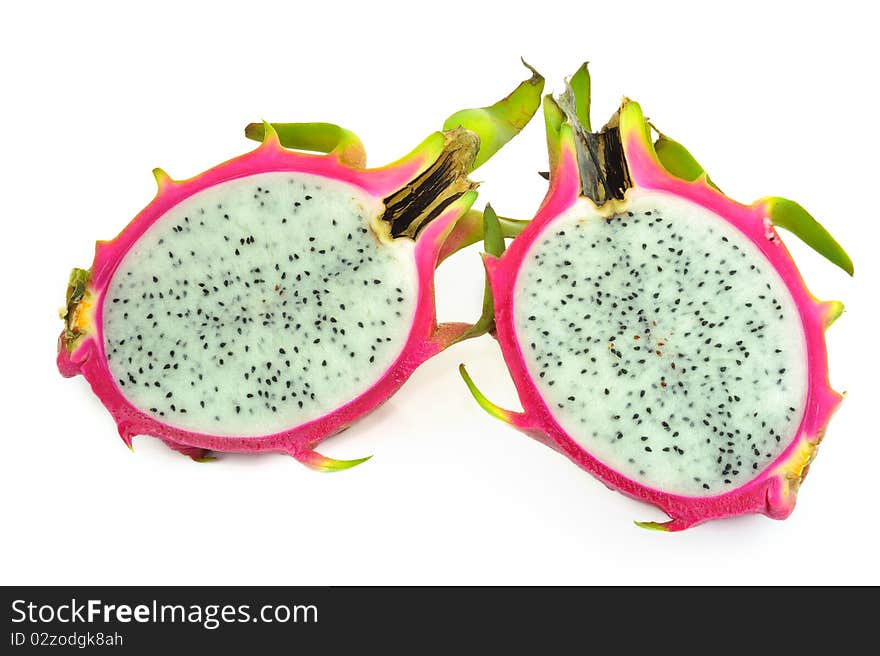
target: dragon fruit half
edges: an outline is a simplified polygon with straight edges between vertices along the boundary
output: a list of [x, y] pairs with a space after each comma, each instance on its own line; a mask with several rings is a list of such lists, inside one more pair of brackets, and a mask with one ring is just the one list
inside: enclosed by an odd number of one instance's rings
[[549, 96], [543, 101], [551, 164], [549, 190], [535, 218], [500, 258], [484, 255], [494, 301], [497, 337], [525, 411], [507, 411], [487, 401], [461, 366], [461, 372], [474, 397], [487, 411], [565, 455], [614, 489], [657, 506], [672, 518], [666, 523], [639, 522], [642, 527], [674, 531], [714, 518], [757, 512], [779, 519], [788, 516], [830, 416], [842, 397], [829, 387], [824, 330], [843, 312], [841, 302], [818, 302], [806, 288], [774, 226], [784, 227], [852, 275], [852, 262], [830, 235], [795, 202], [770, 197], [745, 206], [720, 193], [684, 147], [663, 135], [652, 144], [652, 130], [638, 104], [627, 99], [603, 130], [593, 134], [589, 124], [589, 77], [585, 64], [570, 80], [558, 102]]
[[544, 79], [534, 73], [503, 100], [487, 108], [458, 111], [405, 158], [383, 168], [366, 169], [362, 143], [350, 132], [328, 123], [251, 124], [245, 134], [263, 142], [257, 149], [188, 180], [176, 181], [157, 168], [158, 194], [113, 241], [97, 243], [92, 269], [72, 271], [56, 361], [63, 376], [82, 373], [117, 423], [121, 437], [129, 447], [135, 434], [152, 435], [197, 460], [214, 451], [282, 451], [322, 471], [346, 469], [367, 459], [334, 460], [314, 452], [315, 444], [344, 428], [391, 396], [423, 361], [457, 341], [480, 332], [469, 324], [436, 324], [432, 276], [445, 240], [476, 198], [475, 185], [466, 175], [517, 134], [539, 107]]

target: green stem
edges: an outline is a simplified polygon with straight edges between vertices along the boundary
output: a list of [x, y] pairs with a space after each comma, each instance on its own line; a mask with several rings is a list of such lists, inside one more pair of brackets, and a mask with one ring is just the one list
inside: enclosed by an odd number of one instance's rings
[[[654, 144], [654, 148], [660, 162], [668, 172], [676, 177], [689, 181], [694, 181], [706, 173], [702, 167], [693, 156], [683, 145], [654, 129], [660, 135]], [[720, 190], [707, 175], [706, 182], [715, 189]]]
[[[484, 252], [499, 258], [505, 251], [505, 240], [501, 224], [492, 207], [488, 203], [482, 215], [483, 221], [483, 230]], [[482, 311], [476, 323], [459, 337], [456, 342], [480, 336], [487, 333], [494, 333], [494, 302], [487, 274], [485, 278]]]
[[448, 131], [460, 126], [476, 133], [480, 138], [480, 149], [472, 166], [472, 170], [482, 165], [503, 146], [520, 132], [536, 112], [541, 102], [541, 95], [544, 85], [544, 78], [523, 60], [524, 65], [531, 71], [532, 76], [518, 85], [508, 96], [490, 106], [459, 111], [450, 116], [444, 123], [443, 130]]
[[777, 197], [766, 199], [771, 220], [774, 226], [782, 228], [792, 233], [800, 239], [808, 246], [834, 264], [852, 276], [854, 272], [854, 266], [850, 257], [844, 249], [823, 226], [800, 205], [794, 201]]
[[[484, 239], [484, 214], [478, 210], [470, 210], [460, 219], [447, 237], [441, 250], [439, 257], [440, 262], [459, 251]], [[529, 225], [530, 221], [496, 216], [503, 238], [510, 239], [517, 237]]]
[[586, 132], [591, 132], [590, 109], [591, 97], [591, 82], [587, 62], [585, 62], [569, 80], [568, 84], [575, 101], [576, 116], [584, 128]]
[[[344, 162], [356, 167], [364, 167], [366, 160], [365, 150], [360, 140], [354, 133], [335, 124], [319, 122], [310, 123], [270, 123], [278, 135], [281, 145], [286, 148], [323, 153], [337, 152]], [[263, 123], [252, 123], [245, 127], [245, 137], [257, 141], [262, 141], [265, 136], [265, 127]]]
[[[822, 225], [799, 204], [787, 199], [776, 197], [764, 198], [766, 210], [773, 225], [790, 232], [819, 254], [852, 276], [854, 271], [853, 262], [844, 249]], [[706, 183], [720, 191], [708, 176], [703, 168], [688, 150], [681, 144], [661, 133], [652, 125], [651, 127], [660, 134], [654, 145], [655, 151], [662, 165], [671, 174], [686, 181], [694, 181], [705, 175]]]

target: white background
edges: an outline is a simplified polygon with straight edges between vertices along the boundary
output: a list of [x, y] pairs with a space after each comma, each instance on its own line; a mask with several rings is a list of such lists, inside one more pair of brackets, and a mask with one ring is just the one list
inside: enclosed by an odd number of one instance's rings
[[[877, 475], [878, 268], [876, 19], [862, 2], [668, 5], [656, 2], [499, 3], [494, 10], [472, 1], [433, 3], [189, 3], [152, 1], [148, 3], [9, 3], [0, 24], [3, 214], [2, 262], [4, 347], [0, 468], [0, 584], [198, 584], [879, 583]], [[375, 166], [397, 159], [457, 109], [493, 102], [526, 77], [520, 54], [545, 74], [551, 91], [586, 58], [593, 72], [594, 124], [611, 115], [623, 94], [638, 100], [660, 128], [688, 145], [730, 195], [745, 202], [770, 193], [800, 200], [832, 230], [857, 263], [853, 280], [790, 238], [786, 239], [815, 295], [844, 300], [848, 310], [828, 334], [832, 383], [849, 396], [834, 418], [792, 517], [783, 523], [756, 516], [710, 523], [675, 536], [639, 530], [631, 520], [664, 519], [662, 512], [611, 492], [559, 455], [488, 417], [472, 402], [455, 369], [463, 361], [492, 399], [516, 408], [515, 395], [495, 343], [487, 337], [460, 345], [424, 365], [389, 403], [344, 434], [324, 442], [320, 451], [342, 459], [374, 454], [371, 462], [343, 474], [318, 475], [284, 455], [224, 456], [212, 464], [197, 464], [142, 436], [129, 453], [83, 378], [61, 379], [54, 366], [57, 317], [70, 267], [90, 265], [94, 239], [113, 237], [154, 194], [153, 166], [185, 178], [252, 147], [241, 130], [251, 120], [334, 121], [359, 133]], [[530, 217], [545, 192], [543, 128], [539, 119], [475, 176], [485, 181], [478, 206], [489, 199], [501, 214]], [[482, 290], [476, 249], [459, 254], [437, 272], [440, 318], [459, 321], [477, 316]]]

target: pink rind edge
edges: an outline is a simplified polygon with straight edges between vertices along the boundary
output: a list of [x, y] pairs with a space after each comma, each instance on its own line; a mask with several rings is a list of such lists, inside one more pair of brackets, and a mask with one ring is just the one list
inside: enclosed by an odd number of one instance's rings
[[486, 258], [486, 266], [495, 302], [497, 337], [524, 409], [523, 414], [511, 413], [510, 424], [556, 449], [611, 488], [660, 508], [671, 518], [669, 522], [649, 526], [666, 531], [678, 531], [709, 520], [757, 512], [775, 519], [783, 519], [790, 515], [795, 505], [797, 490], [804, 477], [830, 418], [843, 397], [830, 387], [824, 333], [833, 304], [819, 302], [810, 294], [788, 251], [768, 221], [764, 201], [745, 206], [729, 199], [701, 179], [693, 182], [673, 178], [664, 170], [654, 154], [640, 111], [636, 106], [621, 112], [620, 130], [634, 185], [645, 189], [670, 193], [689, 200], [723, 217], [752, 240], [777, 270], [793, 297], [803, 322], [808, 359], [810, 363], [807, 397], [802, 421], [789, 446], [756, 477], [737, 489], [711, 497], [692, 497], [667, 493], [638, 483], [608, 467], [571, 439], [553, 417], [530, 378], [516, 336], [512, 308], [516, 277], [526, 253], [550, 221], [572, 206], [578, 199], [578, 172], [573, 142], [563, 134], [559, 160], [546, 197], [532, 222], [499, 259]]
[[436, 324], [433, 274], [444, 238], [473, 202], [473, 195], [466, 195], [450, 205], [421, 232], [414, 251], [417, 266], [418, 294], [414, 322], [399, 356], [374, 385], [333, 412], [285, 431], [260, 437], [237, 437], [216, 436], [179, 429], [160, 422], [134, 407], [123, 395], [110, 373], [103, 350], [102, 319], [104, 292], [117, 267], [130, 248], [151, 225], [175, 205], [194, 194], [220, 183], [260, 173], [289, 171], [318, 175], [349, 183], [380, 199], [385, 197], [415, 177], [433, 161], [430, 151], [419, 148], [408, 157], [384, 168], [364, 170], [349, 168], [332, 155], [310, 155], [282, 148], [273, 132], [257, 149], [216, 166], [201, 174], [184, 181], [173, 181], [161, 172], [156, 174], [159, 190], [155, 198], [111, 241], [97, 243], [88, 288], [94, 299], [93, 332], [85, 336], [71, 353], [63, 345], [64, 332], [59, 338], [57, 361], [59, 372], [66, 377], [82, 374], [115, 421], [120, 437], [130, 448], [135, 435], [149, 435], [160, 439], [179, 451], [189, 454], [195, 449], [225, 452], [285, 452], [311, 465], [315, 458], [312, 447], [348, 427], [354, 421], [377, 407], [399, 389], [420, 364], [443, 349], [468, 328], [467, 324]]

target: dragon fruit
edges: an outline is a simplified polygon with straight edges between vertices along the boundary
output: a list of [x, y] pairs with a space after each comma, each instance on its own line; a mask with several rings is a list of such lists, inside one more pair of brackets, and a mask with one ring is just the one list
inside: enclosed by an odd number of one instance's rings
[[251, 124], [245, 134], [262, 142], [256, 150], [221, 164], [189, 180], [176, 181], [156, 168], [157, 195], [112, 242], [98, 242], [90, 270], [74, 269], [68, 287], [56, 362], [63, 376], [83, 375], [111, 414], [130, 449], [133, 435], [151, 435], [196, 460], [215, 452], [284, 452], [318, 471], [345, 470], [367, 459], [337, 460], [316, 453], [314, 446], [378, 406], [400, 387], [418, 365], [456, 341], [479, 334], [479, 327], [461, 323], [436, 324], [432, 277], [446, 237], [475, 200], [475, 184], [466, 175], [519, 132], [539, 107], [544, 78], [533, 74], [504, 99], [489, 107], [458, 112], [407, 156], [383, 168], [365, 169], [365, 151], [355, 134], [329, 123]]
[[501, 257], [483, 255], [494, 300], [497, 337], [523, 407], [522, 413], [499, 408], [480, 392], [462, 365], [460, 372], [481, 407], [569, 458], [612, 488], [661, 508], [671, 519], [666, 522], [636, 522], [643, 527], [675, 532], [710, 519], [757, 512], [779, 519], [788, 517], [830, 416], [842, 397], [829, 387], [824, 330], [843, 312], [841, 302], [819, 302], [809, 293], [774, 226], [784, 227], [852, 275], [852, 263], [841, 247], [799, 204], [779, 198], [766, 198], [745, 206], [724, 196], [683, 146], [663, 134], [652, 144], [653, 133], [638, 104], [627, 99], [601, 132], [591, 132], [589, 121], [590, 78], [584, 64], [558, 101], [549, 96], [543, 101], [551, 163], [549, 191], [534, 219]]

